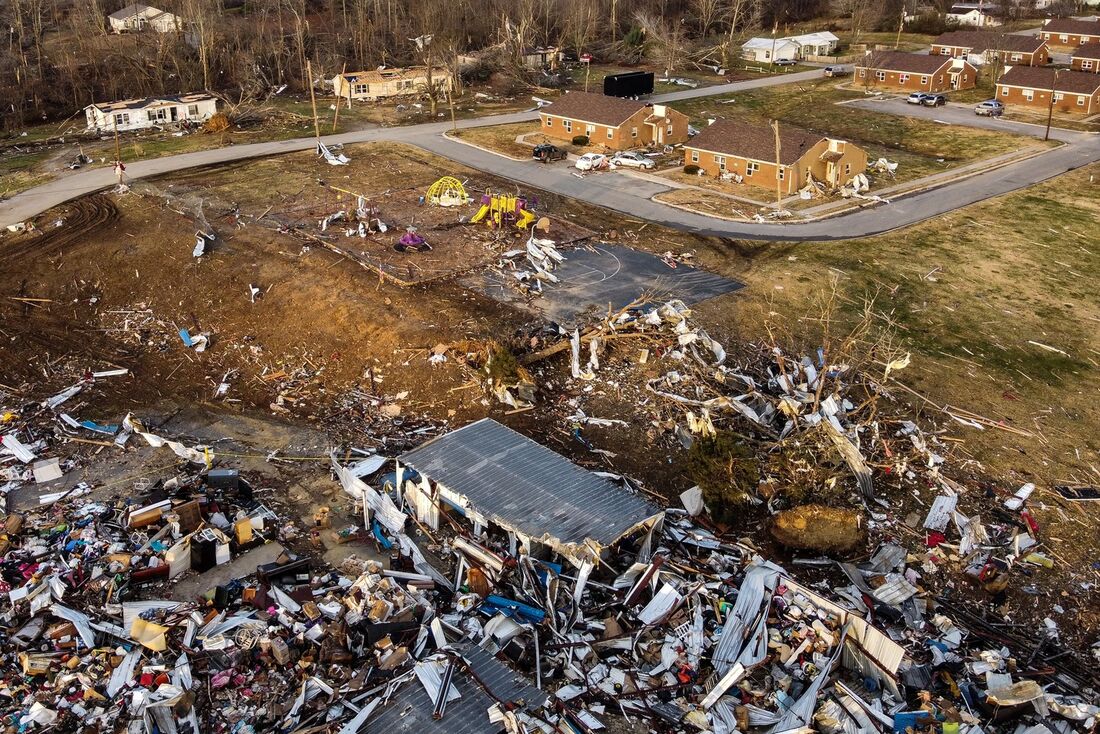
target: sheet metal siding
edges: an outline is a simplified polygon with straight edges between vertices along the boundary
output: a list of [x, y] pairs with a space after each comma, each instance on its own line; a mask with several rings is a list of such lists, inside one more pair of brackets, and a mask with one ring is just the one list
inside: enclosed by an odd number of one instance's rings
[[491, 419], [484, 419], [432, 440], [401, 457], [401, 461], [455, 493], [467, 497], [475, 509], [489, 517], [537, 539], [547, 535], [566, 543], [580, 543], [590, 538], [603, 546], [610, 544], [635, 525], [658, 514], [659, 510], [644, 500], [576, 465], [557, 453]]
[[[437, 734], [498, 734], [505, 729], [503, 725], [489, 721], [487, 709], [495, 703], [472, 678], [467, 671], [460, 667], [455, 672], [452, 682], [462, 697], [449, 703], [443, 720], [433, 720], [433, 703], [421, 683], [414, 678], [403, 684], [384, 707], [369, 718], [364, 730], [369, 734], [423, 734], [428, 731]], [[482, 682], [499, 698], [505, 701], [525, 701], [528, 711], [535, 711], [546, 702], [546, 694], [526, 682], [523, 678], [480, 648], [470, 646], [459, 650]]]

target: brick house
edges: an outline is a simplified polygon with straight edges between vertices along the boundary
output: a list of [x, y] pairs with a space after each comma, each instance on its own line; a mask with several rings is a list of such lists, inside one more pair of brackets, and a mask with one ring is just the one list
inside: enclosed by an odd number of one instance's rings
[[601, 145], [616, 151], [653, 145], [667, 145], [681, 143], [688, 139], [688, 116], [664, 105], [585, 92], [569, 92], [539, 111], [541, 131], [548, 136], [567, 141], [578, 135], [586, 135], [592, 144]]
[[889, 51], [878, 51], [866, 54], [855, 66], [855, 84], [859, 86], [893, 89], [912, 92], [945, 92], [954, 89], [968, 89], [976, 87], [977, 69], [966, 60], [939, 55], [929, 55]]
[[1043, 66], [1050, 62], [1050, 54], [1046, 41], [1036, 36], [1032, 36], [983, 31], [952, 31], [940, 35], [932, 43], [930, 55], [965, 59], [975, 65], [990, 63], [999, 57], [1002, 64], [1037, 66]]
[[[996, 98], [1007, 105], [1015, 105], [1045, 111], [1052, 105], [1056, 111], [1089, 115], [1100, 111], [1100, 75], [1087, 72], [1036, 67], [1017, 66], [1009, 69], [997, 82]], [[1051, 97], [1053, 88], [1053, 102]]]
[[1094, 21], [1078, 20], [1070, 18], [1059, 18], [1051, 20], [1042, 27], [1039, 34], [1042, 39], [1052, 46], [1067, 47], [1075, 47], [1083, 45], [1100, 43], [1100, 21]]
[[1071, 57], [1071, 67], [1073, 70], [1093, 73], [1100, 73], [1100, 44], [1087, 44], [1078, 48]]
[[779, 166], [777, 170], [774, 131], [766, 125], [720, 118], [684, 145], [684, 164], [697, 166], [707, 175], [717, 177], [727, 174], [739, 176], [741, 182], [775, 191], [777, 180], [784, 195], [792, 195], [801, 189], [812, 178], [834, 188], [846, 183], [856, 174], [864, 172], [867, 166], [867, 153], [854, 144], [780, 124]]

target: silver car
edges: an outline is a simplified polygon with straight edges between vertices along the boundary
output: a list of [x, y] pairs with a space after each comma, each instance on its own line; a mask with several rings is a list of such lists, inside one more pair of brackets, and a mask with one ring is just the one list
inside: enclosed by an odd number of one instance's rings
[[654, 160], [640, 153], [633, 151], [625, 151], [616, 154], [611, 158], [610, 162], [613, 167], [623, 166], [639, 168], [647, 170], [651, 170], [655, 168], [656, 164]]

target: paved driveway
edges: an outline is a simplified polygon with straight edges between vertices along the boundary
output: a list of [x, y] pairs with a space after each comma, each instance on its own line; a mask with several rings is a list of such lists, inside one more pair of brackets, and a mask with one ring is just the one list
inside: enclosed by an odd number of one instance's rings
[[[904, 227], [992, 197], [1027, 187], [1100, 159], [1100, 136], [1058, 130], [1053, 134], [1068, 144], [1050, 152], [951, 184], [820, 221], [795, 223], [749, 223], [733, 222], [680, 209], [650, 200], [653, 195], [669, 188], [665, 184], [619, 172], [605, 172], [578, 178], [570, 165], [545, 165], [532, 161], [516, 161], [443, 137], [451, 123], [443, 122], [419, 125], [368, 129], [321, 138], [327, 143], [398, 142], [414, 145], [470, 167], [548, 191], [598, 205], [637, 218], [704, 235], [763, 240], [832, 240], [868, 236]], [[0, 205], [0, 227], [22, 221], [79, 196], [112, 186], [114, 181], [110, 168], [86, 169], [19, 194]], [[126, 173], [134, 179], [201, 166], [310, 149], [315, 145], [312, 137], [292, 140], [227, 147], [131, 163]], [[1032, 135], [1043, 134], [1038, 126], [977, 117], [967, 110], [951, 106], [936, 109], [922, 108], [890, 98], [861, 100], [853, 103], [887, 112]], [[709, 87], [681, 90], [652, 97], [655, 102], [670, 102], [820, 78], [819, 69]], [[537, 111], [528, 111], [460, 121], [457, 126], [465, 128], [535, 120]]]

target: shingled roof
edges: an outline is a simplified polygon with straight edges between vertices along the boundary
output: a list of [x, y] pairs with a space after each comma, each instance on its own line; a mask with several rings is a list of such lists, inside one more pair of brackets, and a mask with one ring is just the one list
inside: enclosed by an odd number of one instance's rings
[[855, 64], [861, 67], [907, 73], [923, 74], [927, 75], [936, 73], [946, 64], [951, 64], [952, 58], [938, 55], [919, 54], [891, 51], [877, 51], [866, 56]]
[[1073, 58], [1089, 59], [1100, 60], [1100, 44], [1093, 43], [1089, 44], [1083, 44], [1076, 49], [1072, 55]]
[[998, 80], [997, 84], [1024, 88], [1049, 90], [1053, 87], [1057, 92], [1093, 95], [1100, 87], [1100, 74], [1066, 70], [1057, 70], [1056, 87], [1055, 80], [1056, 70], [1051, 68], [1022, 66], [1014, 66]]
[[1080, 20], [1069, 18], [1060, 18], [1051, 20], [1039, 30], [1044, 33], [1075, 35], [1083, 35], [1100, 36], [1100, 20]]
[[539, 112], [560, 117], [613, 127], [617, 127], [625, 122], [640, 110], [647, 106], [645, 102], [585, 92], [568, 92], [546, 107], [542, 108]]
[[1038, 51], [1045, 42], [1037, 36], [1022, 35], [1007, 33], [994, 33], [978, 31], [950, 31], [942, 34], [933, 41], [933, 46], [959, 47], [968, 49], [974, 53], [979, 53], [989, 50], [1031, 53]]
[[[718, 154], [769, 162], [775, 161], [775, 137], [771, 128], [763, 124], [753, 124], [735, 120], [718, 119], [684, 146]], [[809, 149], [822, 140], [825, 136], [796, 128], [788, 127], [780, 124], [780, 163], [786, 166], [796, 163]]]

